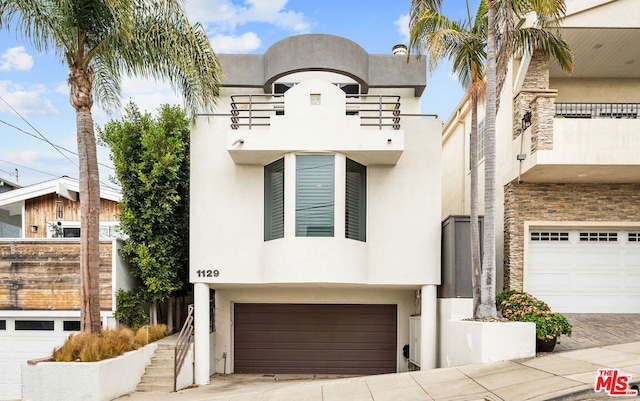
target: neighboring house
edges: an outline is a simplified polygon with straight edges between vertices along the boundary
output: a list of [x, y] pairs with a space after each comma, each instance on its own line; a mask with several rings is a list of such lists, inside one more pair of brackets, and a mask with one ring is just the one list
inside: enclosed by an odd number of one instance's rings
[[[0, 193], [0, 222], [12, 227], [13, 237], [3, 235], [0, 240], [0, 399], [20, 399], [20, 364], [30, 359], [46, 357], [74, 331], [78, 331], [80, 327], [80, 303], [79, 238], [80, 204], [78, 181], [65, 177]], [[114, 326], [115, 292], [118, 288], [130, 288], [132, 283], [118, 252], [122, 242], [115, 237], [120, 192], [103, 187], [101, 193], [100, 290], [101, 315], [103, 326]]]
[[[18, 223], [15, 218], [10, 217], [7, 211], [0, 210], [0, 238], [9, 237], [17, 237], [19, 234]], [[0, 194], [16, 189], [21, 188], [18, 184], [15, 184], [3, 179], [0, 182]], [[7, 223], [7, 221], [13, 221], [12, 224]]]
[[[406, 54], [371, 55], [355, 43], [336, 36], [313, 34], [289, 37], [272, 45], [264, 54], [219, 54], [225, 77], [217, 110], [213, 116], [199, 116], [191, 134], [191, 180], [190, 279], [195, 288], [195, 382], [207, 383], [211, 373], [324, 373], [367, 374], [405, 371], [409, 367], [402, 348], [412, 342], [413, 359], [427, 369], [436, 366], [436, 288], [440, 281], [440, 119], [420, 117], [420, 97], [426, 85], [425, 58], [406, 60]], [[410, 340], [410, 320], [421, 313], [421, 322]]]
[[[496, 125], [497, 157], [497, 219], [498, 289], [523, 289], [544, 300], [556, 311], [579, 313], [640, 313], [640, 167], [640, 9], [636, 0], [566, 0], [567, 16], [562, 22], [565, 37], [575, 54], [573, 74], [562, 73], [556, 62], [538, 53], [513, 59], [501, 98]], [[445, 125], [443, 135], [443, 200], [442, 217], [469, 213], [469, 152], [470, 114], [469, 105], [463, 100]], [[483, 134], [481, 114], [480, 121], [480, 202], [482, 207]]]

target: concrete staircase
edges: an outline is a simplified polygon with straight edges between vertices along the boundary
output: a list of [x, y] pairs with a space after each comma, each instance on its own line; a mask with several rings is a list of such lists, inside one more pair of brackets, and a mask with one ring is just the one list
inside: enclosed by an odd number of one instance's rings
[[174, 386], [174, 353], [175, 343], [177, 339], [177, 334], [175, 334], [158, 341], [158, 347], [153, 356], [150, 364], [147, 368], [138, 385], [136, 391], [145, 392], [173, 392]]

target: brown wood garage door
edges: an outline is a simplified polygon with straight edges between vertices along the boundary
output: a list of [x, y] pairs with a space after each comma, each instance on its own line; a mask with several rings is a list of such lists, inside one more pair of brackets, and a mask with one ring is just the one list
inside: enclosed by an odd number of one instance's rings
[[397, 305], [329, 305], [307, 304], [234, 304], [234, 373], [321, 373], [344, 374], [375, 374], [396, 372], [397, 338], [396, 331]]

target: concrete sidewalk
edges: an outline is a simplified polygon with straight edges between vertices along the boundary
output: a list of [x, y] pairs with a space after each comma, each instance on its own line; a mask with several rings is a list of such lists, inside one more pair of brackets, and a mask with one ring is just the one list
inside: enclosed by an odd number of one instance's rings
[[604, 393], [594, 393], [594, 386], [598, 368], [620, 369], [623, 374], [632, 375], [631, 382], [636, 383], [640, 381], [640, 342], [622, 344], [548, 354], [529, 359], [438, 369], [426, 371], [373, 376], [320, 380], [277, 380], [273, 377], [251, 376], [234, 375], [213, 377], [210, 385], [196, 387], [169, 394], [136, 392], [117, 400], [146, 401], [160, 399], [202, 401], [215, 400], [250, 401], [328, 401], [469, 400], [517, 401], [530, 400], [582, 400], [607, 398]]

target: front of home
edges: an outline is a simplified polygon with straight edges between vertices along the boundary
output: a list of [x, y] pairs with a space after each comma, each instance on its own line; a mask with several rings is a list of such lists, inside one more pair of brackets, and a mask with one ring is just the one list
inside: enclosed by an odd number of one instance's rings
[[427, 368], [436, 366], [436, 287], [440, 282], [440, 147], [438, 141], [442, 121], [420, 117], [420, 98], [426, 82], [424, 59], [406, 61], [406, 55], [372, 55], [350, 40], [329, 35], [300, 35], [281, 40], [262, 54], [219, 55], [226, 74], [219, 105], [213, 116], [200, 116], [192, 130], [191, 181], [190, 279], [194, 284], [195, 328], [195, 382], [207, 383], [211, 373], [313, 373], [366, 374], [399, 372], [409, 368], [402, 349], [411, 342], [414, 361]]
[[[0, 356], [0, 399], [19, 399], [21, 394], [20, 365], [30, 359], [46, 357], [72, 333], [80, 330], [80, 281], [79, 258], [80, 203], [78, 181], [65, 177], [0, 193], [0, 219], [4, 227], [0, 241]], [[106, 327], [114, 326], [115, 292], [118, 288], [131, 288], [133, 283], [126, 273], [126, 265], [117, 253], [123, 243], [115, 237], [120, 192], [103, 187], [101, 191], [100, 290], [100, 300], [102, 324]]]
[[[498, 289], [523, 289], [546, 301], [554, 311], [570, 313], [640, 313], [640, 147], [640, 46], [640, 10], [635, 0], [566, 0], [567, 16], [562, 22], [564, 36], [574, 53], [574, 71], [570, 74], [563, 72], [554, 60], [539, 52], [513, 58], [500, 101], [496, 128], [498, 179], [497, 210], [498, 265], [502, 268]], [[443, 133], [443, 202], [442, 217], [469, 213], [469, 162], [468, 139], [470, 128], [469, 104], [462, 101], [445, 126]], [[482, 182], [483, 155], [482, 114], [479, 119], [480, 139], [480, 177]]]

